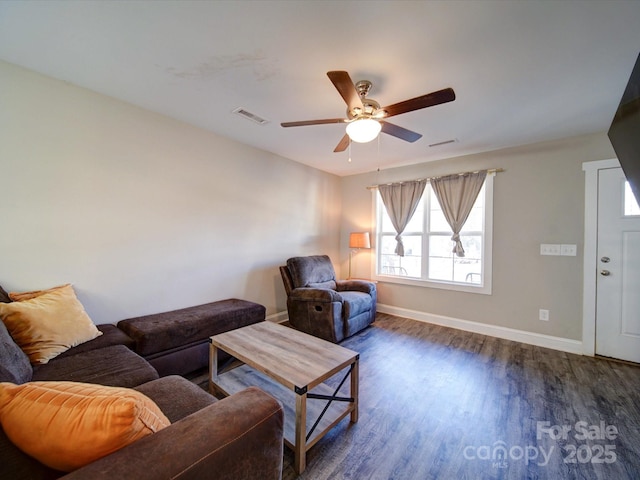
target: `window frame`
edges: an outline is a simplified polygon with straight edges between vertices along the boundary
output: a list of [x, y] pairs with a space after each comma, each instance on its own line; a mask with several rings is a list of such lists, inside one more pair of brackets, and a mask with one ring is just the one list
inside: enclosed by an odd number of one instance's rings
[[[378, 267], [380, 260], [380, 252], [378, 247], [380, 243], [381, 233], [378, 228], [382, 218], [380, 208], [384, 208], [377, 188], [372, 190], [372, 207], [373, 216], [372, 221], [374, 236], [374, 241], [372, 247], [374, 251], [372, 266], [371, 277], [378, 282], [399, 284], [464, 292], [490, 295], [492, 291], [493, 210], [493, 181], [494, 173], [488, 173], [484, 185], [483, 235], [482, 256], [482, 280], [480, 284], [474, 284], [443, 280], [434, 280], [426, 278], [409, 278], [396, 275], [378, 273]], [[429, 217], [428, 209], [431, 192], [431, 185], [427, 184], [422, 200], [425, 210], [423, 221], [421, 259], [424, 269], [424, 274], [427, 275], [426, 264], [429, 259], [429, 241], [430, 235], [428, 231]]]

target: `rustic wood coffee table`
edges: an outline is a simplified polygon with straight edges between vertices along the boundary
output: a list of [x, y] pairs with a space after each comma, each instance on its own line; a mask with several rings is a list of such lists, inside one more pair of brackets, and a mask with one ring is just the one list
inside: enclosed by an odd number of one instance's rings
[[[306, 468], [306, 452], [334, 426], [350, 413], [350, 421], [354, 423], [358, 421], [358, 353], [282, 325], [265, 321], [211, 337], [209, 390], [213, 394], [228, 396], [251, 385], [258, 386], [279, 399], [283, 405], [285, 413], [285, 444], [294, 451], [294, 468], [298, 474]], [[226, 352], [244, 364], [228, 370], [219, 371], [218, 350]], [[344, 375], [337, 388], [331, 388], [323, 382], [343, 371]], [[340, 396], [340, 390], [348, 377], [350, 377], [349, 396]], [[310, 428], [307, 424], [307, 416], [318, 412], [317, 419]], [[306, 403], [308, 399], [322, 400], [321, 402]]]

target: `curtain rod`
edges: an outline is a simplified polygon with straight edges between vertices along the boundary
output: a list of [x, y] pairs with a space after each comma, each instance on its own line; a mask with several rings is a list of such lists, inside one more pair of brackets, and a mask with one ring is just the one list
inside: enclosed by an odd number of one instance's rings
[[[464, 172], [444, 175], [440, 175], [431, 177], [415, 179], [416, 180], [411, 180], [395, 182], [390, 182], [382, 185], [398, 184], [416, 181], [426, 180], [427, 182], [432, 179], [450, 176], [457, 175], [464, 175], [469, 174], [476, 173], [483, 170], [478, 170], [474, 171]], [[494, 174], [504, 172], [504, 168], [493, 168], [486, 170], [487, 174]], [[373, 189], [377, 189], [380, 184], [376, 185], [368, 186], [365, 188], [371, 190]]]

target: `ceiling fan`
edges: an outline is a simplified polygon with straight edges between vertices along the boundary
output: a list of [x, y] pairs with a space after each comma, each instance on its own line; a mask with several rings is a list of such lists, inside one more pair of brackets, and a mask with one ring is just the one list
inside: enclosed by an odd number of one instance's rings
[[347, 71], [328, 71], [327, 75], [347, 104], [347, 118], [338, 118], [302, 121], [280, 123], [282, 127], [289, 127], [341, 123], [347, 123], [346, 132], [334, 150], [334, 152], [342, 152], [348, 147], [350, 140], [362, 143], [368, 142], [376, 138], [380, 131], [408, 142], [415, 142], [423, 135], [388, 122], [384, 119], [397, 115], [449, 102], [455, 100], [455, 93], [452, 88], [447, 88], [397, 103], [381, 108], [379, 103], [372, 99], [366, 98], [372, 86], [371, 81], [363, 80], [354, 84]]

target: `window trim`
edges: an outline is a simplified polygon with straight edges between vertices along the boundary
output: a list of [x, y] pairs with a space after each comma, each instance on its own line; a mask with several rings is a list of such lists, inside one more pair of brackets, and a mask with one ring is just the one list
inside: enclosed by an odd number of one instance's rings
[[[390, 275], [378, 274], [378, 218], [377, 201], [379, 194], [376, 189], [372, 189], [372, 221], [374, 236], [372, 248], [373, 252], [373, 261], [371, 267], [371, 278], [380, 283], [388, 283], [423, 287], [489, 295], [492, 295], [492, 266], [493, 236], [493, 178], [496, 173], [488, 173], [485, 182], [484, 230], [482, 260], [484, 273], [482, 285], [474, 285], [455, 282], [406, 278]], [[429, 190], [425, 190], [425, 194], [430, 192], [431, 186]]]

